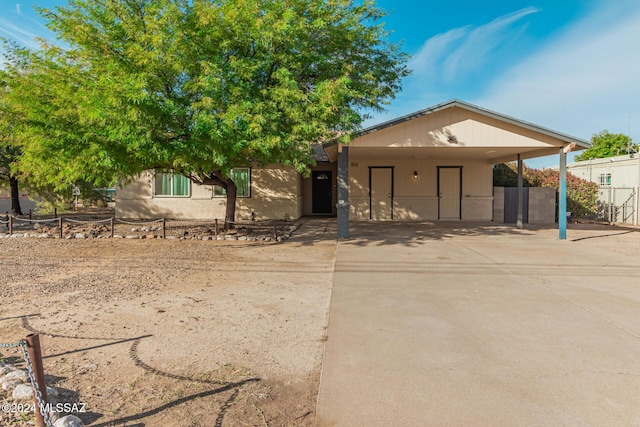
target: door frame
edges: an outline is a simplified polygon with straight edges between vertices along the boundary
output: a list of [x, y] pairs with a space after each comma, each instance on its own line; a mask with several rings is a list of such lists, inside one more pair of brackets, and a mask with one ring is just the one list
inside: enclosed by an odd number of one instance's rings
[[[319, 216], [328, 215], [330, 216], [334, 214], [333, 209], [334, 204], [333, 191], [334, 190], [333, 171], [329, 170], [312, 170], [311, 177], [311, 195], [312, 199], [311, 204], [311, 215], [317, 215]], [[320, 174], [329, 174], [330, 176], [329, 180], [331, 192], [329, 205], [331, 206], [330, 212], [317, 213], [314, 209], [314, 205], [316, 194], [315, 189], [316, 181], [316, 177]]]
[[459, 206], [458, 219], [462, 220], [461, 219], [462, 215], [462, 203], [463, 185], [462, 174], [463, 166], [437, 166], [437, 186], [438, 208], [438, 220], [442, 219], [441, 218], [441, 198], [440, 194], [441, 194], [440, 188], [441, 184], [440, 179], [440, 173], [441, 169], [459, 169]]
[[390, 201], [391, 205], [391, 220], [395, 219], [394, 218], [394, 208], [393, 210], [394, 202], [394, 187], [395, 166], [369, 166], [369, 219], [372, 220], [372, 176], [372, 169], [391, 169], [391, 197]]

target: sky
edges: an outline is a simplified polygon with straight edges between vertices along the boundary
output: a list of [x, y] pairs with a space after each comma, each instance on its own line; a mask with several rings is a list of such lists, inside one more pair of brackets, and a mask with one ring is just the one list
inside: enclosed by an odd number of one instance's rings
[[[611, 132], [629, 134], [634, 141], [640, 141], [640, 33], [640, 1], [633, 0], [378, 0], [377, 5], [389, 13], [383, 20], [391, 41], [401, 44], [403, 50], [412, 56], [408, 66], [414, 72], [403, 81], [403, 89], [383, 113], [375, 114], [364, 126], [371, 125], [454, 99], [460, 100], [585, 140], [605, 129]], [[37, 47], [36, 37], [53, 38], [32, 6], [52, 7], [67, 4], [66, 0], [16, 1], [0, 0], [0, 37], [11, 38], [26, 46]], [[558, 165], [558, 155], [525, 161], [526, 165], [537, 168]]]

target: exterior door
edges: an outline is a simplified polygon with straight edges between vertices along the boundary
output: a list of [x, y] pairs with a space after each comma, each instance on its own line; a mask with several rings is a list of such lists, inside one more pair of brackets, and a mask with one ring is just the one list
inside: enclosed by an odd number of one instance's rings
[[393, 167], [370, 167], [370, 219], [375, 220], [389, 220], [393, 219]]
[[332, 200], [333, 186], [332, 171], [312, 171], [312, 214], [327, 214], [329, 215], [333, 213], [333, 205]]
[[438, 167], [438, 182], [439, 204], [439, 219], [444, 220], [457, 220], [461, 219], [461, 183], [462, 167]]

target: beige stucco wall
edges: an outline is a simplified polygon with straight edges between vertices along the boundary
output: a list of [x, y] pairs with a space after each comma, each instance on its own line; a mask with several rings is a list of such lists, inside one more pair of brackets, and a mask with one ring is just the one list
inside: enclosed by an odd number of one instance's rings
[[[383, 160], [351, 156], [349, 174], [351, 218], [357, 220], [369, 220], [369, 166], [394, 166], [394, 220], [438, 220], [438, 166], [462, 166], [462, 220], [491, 220], [493, 216], [493, 207], [492, 166], [486, 162], [469, 160], [457, 161], [446, 159], [405, 159]], [[418, 179], [414, 179], [414, 171], [418, 171]]]
[[[514, 125], [464, 109], [455, 107], [447, 109], [398, 124], [382, 130], [358, 137], [352, 145], [357, 146], [382, 147], [456, 147], [462, 149], [466, 147], [534, 147], [547, 148], [551, 144], [559, 147], [563, 145], [562, 141], [547, 135]], [[456, 139], [456, 143], [452, 144], [449, 140], [453, 135]]]
[[[116, 213], [117, 218], [158, 218], [162, 217], [180, 219], [204, 219], [225, 218], [226, 197], [213, 197], [213, 187], [191, 184], [191, 195], [187, 197], [152, 196], [153, 172], [145, 172], [131, 183], [117, 190]], [[237, 198], [236, 209], [236, 221], [249, 221], [253, 211], [257, 220], [270, 219], [280, 219], [286, 216], [293, 219], [299, 218], [303, 211], [302, 179], [294, 169], [275, 166], [262, 168], [251, 168], [251, 198]]]

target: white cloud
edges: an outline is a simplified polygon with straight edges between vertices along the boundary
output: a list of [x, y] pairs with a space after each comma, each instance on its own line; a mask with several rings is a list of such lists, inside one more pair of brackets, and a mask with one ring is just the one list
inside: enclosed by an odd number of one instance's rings
[[7, 36], [11, 39], [16, 41], [22, 45], [34, 49], [39, 48], [39, 43], [34, 39], [40, 35], [25, 29], [13, 24], [6, 19], [0, 18], [0, 36]]
[[21, 8], [21, 4], [17, 3], [19, 4], [16, 4], [16, 12], [18, 15], [22, 15]]
[[421, 49], [413, 58], [409, 64], [409, 68], [413, 69], [415, 76], [425, 77], [423, 76], [438, 77], [445, 81], [450, 81], [481, 66], [489, 60], [489, 54], [501, 46], [511, 36], [514, 24], [526, 16], [540, 11], [536, 8], [530, 7], [500, 17], [486, 24], [475, 27], [470, 25], [453, 29], [430, 38], [426, 41]]
[[585, 139], [604, 129], [614, 132], [627, 133], [631, 114], [631, 135], [634, 140], [640, 141], [640, 56], [637, 45], [640, 40], [640, 6], [634, 1], [605, 2], [587, 17], [571, 26], [567, 31], [535, 54], [498, 77], [491, 86], [487, 94], [473, 103]]

